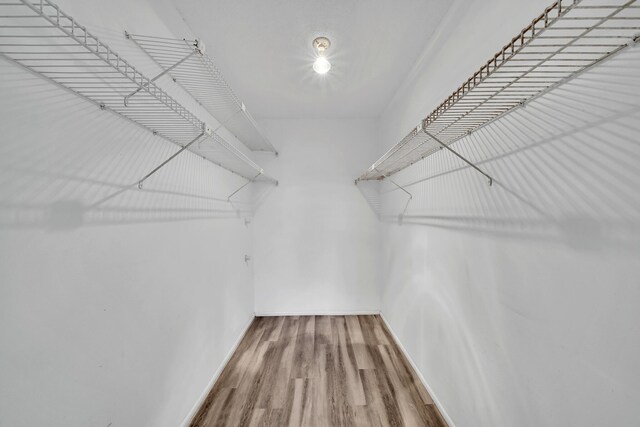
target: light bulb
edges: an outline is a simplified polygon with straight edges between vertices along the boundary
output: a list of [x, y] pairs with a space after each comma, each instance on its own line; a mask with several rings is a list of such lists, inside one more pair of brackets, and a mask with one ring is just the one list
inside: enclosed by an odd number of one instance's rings
[[331, 68], [331, 63], [324, 56], [321, 56], [317, 57], [313, 64], [313, 69], [316, 73], [321, 74], [326, 74]]

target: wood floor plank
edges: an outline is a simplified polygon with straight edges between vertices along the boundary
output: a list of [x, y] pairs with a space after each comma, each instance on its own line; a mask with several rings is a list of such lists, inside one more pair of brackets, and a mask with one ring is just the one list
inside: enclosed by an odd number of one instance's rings
[[263, 417], [264, 417], [265, 409], [259, 408], [255, 410], [254, 409], [249, 425], [252, 427], [256, 427], [261, 425]]
[[329, 425], [329, 409], [330, 401], [327, 397], [328, 393], [327, 356], [328, 348], [331, 344], [318, 344], [317, 339], [314, 346], [314, 373], [311, 381], [312, 407], [312, 418], [317, 425]]
[[331, 316], [316, 316], [315, 321], [315, 332], [314, 345], [325, 345], [333, 343], [333, 338], [331, 322]]
[[269, 427], [282, 426], [283, 414], [283, 409], [269, 409], [264, 412], [261, 424], [261, 427]]
[[276, 342], [283, 350], [280, 359], [279, 373], [270, 385], [271, 391], [264, 396], [263, 401], [266, 407], [275, 408], [283, 408], [286, 404], [287, 397], [291, 372], [293, 368], [293, 362], [296, 340], [300, 323], [299, 317], [293, 316], [285, 319], [280, 339]]
[[287, 404], [284, 409], [284, 413], [286, 417], [284, 424], [293, 427], [307, 425], [311, 425], [311, 420], [310, 415], [312, 411], [312, 403], [310, 387], [310, 379], [306, 378], [296, 378], [290, 380], [290, 383]]
[[361, 370], [360, 373], [365, 389], [366, 398], [367, 420], [373, 424], [377, 424], [385, 426], [390, 425], [387, 412], [385, 409], [382, 393], [378, 381], [375, 370]]
[[411, 426], [444, 427], [445, 425], [427, 392], [378, 316], [303, 316], [299, 317], [264, 317], [256, 318], [191, 423], [191, 427], [235, 426], [292, 427]]
[[255, 369], [255, 367], [239, 367], [248, 372], [236, 392], [237, 399], [232, 402], [230, 420], [233, 420], [227, 425], [238, 426], [245, 426], [249, 424], [251, 419], [251, 414], [255, 409], [271, 407], [268, 405], [260, 405], [259, 400], [264, 397], [274, 397], [269, 391], [272, 383], [279, 374], [281, 356], [283, 351], [282, 347], [276, 342], [268, 342], [263, 342], [263, 348], [266, 348], [259, 369]]
[[370, 349], [370, 345], [365, 342], [363, 331], [358, 316], [346, 316], [346, 322], [348, 334], [348, 342], [351, 346], [355, 355], [356, 365], [358, 369], [373, 369], [375, 367], [369, 353]]
[[371, 407], [367, 406], [360, 406], [355, 408], [355, 422], [357, 427], [385, 427], [388, 425], [382, 423], [378, 415]]
[[225, 388], [223, 389], [218, 389], [216, 394], [209, 400], [210, 404], [208, 405], [204, 404], [199, 412], [193, 421], [192, 425], [223, 426], [230, 413], [231, 403], [235, 390], [234, 388]]
[[420, 395], [412, 386], [409, 382], [401, 380], [399, 373], [395, 370], [387, 349], [388, 346], [380, 345], [377, 348], [382, 359], [388, 377], [390, 381], [390, 386], [396, 395], [396, 399], [403, 419], [407, 421], [410, 425], [424, 425], [426, 421], [422, 419], [423, 415], [425, 403]]
[[[251, 366], [253, 360], [254, 362], [255, 353], [260, 343], [261, 337], [264, 332], [265, 324], [262, 320], [258, 321], [254, 321], [248, 330], [245, 336], [230, 359], [227, 365], [236, 366]], [[246, 372], [241, 369], [224, 369], [221, 373], [216, 383], [216, 386], [229, 387], [237, 388]]]
[[347, 329], [349, 337], [349, 344], [363, 344], [365, 343], [362, 331], [360, 322], [357, 316], [344, 316]]
[[[269, 348], [265, 354], [264, 359], [260, 374], [256, 380], [247, 386], [251, 391], [247, 394], [250, 396], [256, 395], [256, 407], [265, 409], [278, 408], [282, 407], [281, 402], [284, 402], [286, 393], [288, 386], [288, 375], [283, 379], [283, 371], [286, 372], [290, 365], [287, 361], [286, 346], [283, 342], [278, 341], [269, 343]], [[264, 392], [259, 392], [264, 389]]]
[[263, 319], [269, 319], [270, 323], [270, 328], [264, 332], [264, 339], [270, 341], [278, 341], [280, 337], [284, 323], [286, 317], [266, 317]]
[[376, 320], [374, 316], [361, 315], [356, 317], [358, 318], [363, 336], [364, 342], [371, 345], [376, 345], [381, 344], [378, 339], [375, 333], [374, 328], [374, 323]]
[[315, 324], [315, 316], [300, 316], [298, 331], [295, 340], [295, 346], [293, 360], [293, 365], [291, 371], [291, 378], [309, 378], [312, 373], [314, 348]]
[[421, 384], [413, 370], [404, 359], [401, 353], [396, 349], [390, 346], [379, 346], [379, 350], [383, 356], [383, 360], [387, 369], [394, 373], [397, 382], [403, 384], [403, 386], [409, 389], [414, 395], [419, 396], [421, 403], [426, 404], [433, 404], [433, 401], [422, 384]]
[[393, 338], [388, 330], [385, 328], [381, 318], [378, 314], [374, 316], [368, 316], [371, 326], [372, 324], [374, 334], [378, 340], [379, 343], [385, 345], [395, 345]]
[[354, 351], [352, 346], [347, 343], [349, 342], [348, 331], [346, 325], [345, 316], [341, 316], [334, 319], [335, 326], [338, 336], [338, 356], [336, 360], [337, 363], [334, 368], [344, 380], [346, 384], [347, 394], [349, 402], [352, 406], [362, 405], [366, 404], [362, 383], [359, 374]]

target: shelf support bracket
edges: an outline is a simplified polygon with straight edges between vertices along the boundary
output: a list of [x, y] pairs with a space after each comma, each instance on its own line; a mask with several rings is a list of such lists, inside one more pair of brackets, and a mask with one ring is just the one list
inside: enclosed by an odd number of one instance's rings
[[386, 179], [399, 189], [405, 193], [407, 194], [408, 198], [403, 210], [401, 214], [400, 213], [399, 218], [401, 221], [405, 214], [412, 199], [412, 194], [402, 186], [397, 183], [389, 177], [387, 175]]
[[138, 189], [142, 189], [144, 181], [154, 174], [172, 160], [195, 143], [207, 133], [204, 129], [198, 136], [185, 145], [179, 150], [155, 168], [141, 179], [138, 183]]
[[231, 197], [232, 197], [239, 192], [244, 188], [255, 181], [259, 176], [263, 174], [263, 171], [260, 171], [260, 172], [241, 186], [234, 191], [227, 197], [227, 201], [231, 202], [230, 201]]
[[[242, 110], [238, 110], [232, 114], [223, 122], [219, 124], [216, 128], [212, 130], [203, 124], [203, 128], [202, 133], [195, 138], [184, 146], [178, 151], [153, 170], [138, 182], [138, 188], [142, 190], [142, 185], [144, 181], [173, 159], [192, 145], [198, 141], [204, 136], [211, 136], [215, 133], [237, 114]], [[262, 170], [259, 175], [263, 173]]]
[[442, 148], [446, 149], [462, 160], [471, 167], [481, 174], [485, 176], [488, 180], [489, 186], [492, 186], [493, 182], [493, 178], [463, 156], [454, 150], [435, 136], [427, 131], [423, 128], [423, 132], [432, 139], [439, 144]]
[[[151, 82], [154, 82], [161, 77], [177, 67], [196, 54], [202, 54], [203, 52], [197, 40], [193, 51], [183, 58], [171, 66], [165, 69], [160, 73], [148, 81], [150, 82], [145, 85], [143, 84], [138, 88], [129, 94], [124, 97], [124, 105], [128, 107], [128, 101], [131, 97], [139, 92], [144, 89], [148, 87]], [[134, 43], [139, 44], [133, 39], [132, 39], [130, 34], [125, 31], [125, 37], [134, 41]]]
[[[172, 66], [166, 69], [162, 72], [148, 81], [153, 82], [181, 64], [188, 59], [194, 55], [197, 51], [194, 51]], [[131, 97], [149, 86], [149, 84], [145, 85], [141, 85], [140, 87], [124, 97], [124, 105], [128, 107], [128, 102]]]

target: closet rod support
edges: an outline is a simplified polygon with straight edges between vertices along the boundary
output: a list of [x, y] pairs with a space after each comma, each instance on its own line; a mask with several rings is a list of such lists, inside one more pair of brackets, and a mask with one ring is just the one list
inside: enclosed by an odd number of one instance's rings
[[154, 174], [172, 160], [184, 151], [186, 150], [192, 145], [202, 138], [208, 132], [204, 129], [198, 136], [188, 143], [175, 153], [159, 165], [150, 172], [138, 182], [138, 188], [142, 190], [143, 182]]
[[424, 125], [422, 131], [428, 136], [438, 143], [441, 147], [449, 151], [462, 160], [471, 167], [481, 174], [485, 176], [488, 180], [489, 186], [492, 186], [493, 182], [493, 178], [478, 167], [470, 161], [443, 142], [434, 135], [425, 130]]

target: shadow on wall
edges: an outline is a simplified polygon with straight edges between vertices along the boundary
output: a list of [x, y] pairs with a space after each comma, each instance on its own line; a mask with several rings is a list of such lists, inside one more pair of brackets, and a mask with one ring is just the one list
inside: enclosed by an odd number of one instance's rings
[[487, 186], [485, 178], [446, 151], [441, 151], [393, 176], [394, 180], [413, 194], [405, 215], [401, 215], [407, 200], [406, 194], [389, 182], [360, 184], [361, 191], [382, 221], [446, 228], [511, 237], [550, 240], [584, 250], [599, 250], [604, 246], [619, 245], [637, 248], [640, 243], [640, 129], [640, 49], [630, 49], [455, 143], [454, 148], [495, 178], [493, 187]]
[[272, 188], [266, 185], [245, 188], [228, 200], [229, 195], [246, 183], [244, 178], [228, 172], [189, 152], [183, 153], [146, 181], [143, 191], [137, 188], [137, 181], [180, 148], [113, 113], [100, 110], [97, 106], [2, 58], [0, 64], [1, 81], [0, 120], [2, 131], [0, 149], [0, 228], [19, 228], [72, 229], [82, 226], [236, 218], [249, 216], [257, 209], [254, 200], [263, 200]]

